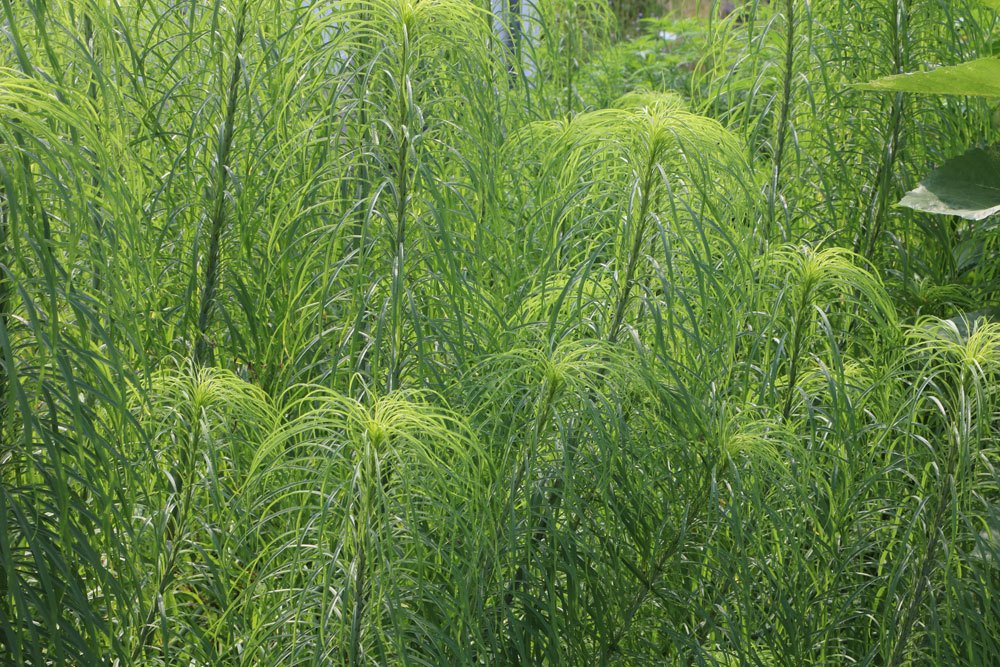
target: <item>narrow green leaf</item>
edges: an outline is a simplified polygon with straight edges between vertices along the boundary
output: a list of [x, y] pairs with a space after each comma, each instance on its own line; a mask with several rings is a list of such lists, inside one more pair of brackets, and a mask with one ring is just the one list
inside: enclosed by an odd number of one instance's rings
[[[940, 67], [926, 72], [918, 72], [884, 77], [858, 86], [866, 90], [980, 97], [1000, 97], [1000, 59], [992, 58], [983, 58], [956, 65]], [[999, 4], [1000, 0], [989, 0]]]
[[978, 321], [984, 319], [991, 322], [1000, 322], [1000, 307], [992, 307], [975, 311], [962, 313], [944, 321], [953, 323], [956, 328], [963, 339], [967, 338], [974, 329], [973, 325]]
[[900, 201], [900, 205], [924, 212], [949, 215], [956, 215], [969, 220], [982, 220], [1000, 211], [1000, 156], [996, 151], [975, 148], [960, 156], [949, 160], [928, 175], [915, 190], [911, 191]]

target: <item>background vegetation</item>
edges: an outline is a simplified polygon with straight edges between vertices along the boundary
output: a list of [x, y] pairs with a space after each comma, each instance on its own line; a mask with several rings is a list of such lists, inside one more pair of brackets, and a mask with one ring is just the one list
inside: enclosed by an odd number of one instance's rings
[[467, 0], [118, 0], [0, 0], [0, 662], [15, 665], [995, 665], [1000, 657], [1000, 449], [1000, 338], [996, 226], [894, 207], [900, 196], [943, 159], [997, 139], [985, 100], [872, 93], [853, 84], [991, 54], [996, 15], [971, 0], [746, 1], [728, 20], [653, 20], [639, 40], [617, 43], [617, 21], [605, 2], [548, 0], [522, 18], [509, 49], [485, 8]]
[[651, 19], [664, 16], [687, 17], [707, 17], [714, 10], [717, 15], [725, 13], [733, 5], [732, 1], [713, 2], [712, 0], [625, 0], [625, 1], [609, 3], [628, 33], [644, 18]]

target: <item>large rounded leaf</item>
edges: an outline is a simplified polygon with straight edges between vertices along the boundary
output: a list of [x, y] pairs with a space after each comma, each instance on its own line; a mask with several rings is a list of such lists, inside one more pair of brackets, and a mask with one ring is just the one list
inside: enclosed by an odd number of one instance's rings
[[911, 191], [901, 200], [900, 205], [926, 212], [949, 215], [956, 215], [969, 220], [982, 220], [1000, 212], [1000, 156], [997, 151], [974, 148], [963, 155], [949, 160], [928, 175], [915, 190]]

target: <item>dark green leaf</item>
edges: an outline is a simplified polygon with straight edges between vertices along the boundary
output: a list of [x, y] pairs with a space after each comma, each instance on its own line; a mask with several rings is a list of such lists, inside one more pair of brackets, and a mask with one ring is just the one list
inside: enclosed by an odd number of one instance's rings
[[952, 250], [952, 252], [955, 268], [959, 273], [963, 273], [976, 267], [981, 262], [985, 246], [983, 235], [976, 235], [959, 242]]
[[982, 220], [1000, 211], [1000, 157], [996, 152], [977, 148], [969, 151], [963, 155], [949, 160], [926, 177], [918, 188], [908, 193], [899, 204], [923, 212], [950, 215], [956, 215], [969, 220]]

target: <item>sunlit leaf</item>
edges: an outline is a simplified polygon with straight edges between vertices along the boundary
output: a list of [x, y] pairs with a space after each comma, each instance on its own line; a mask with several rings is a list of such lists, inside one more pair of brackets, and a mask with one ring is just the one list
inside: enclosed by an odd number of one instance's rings
[[956, 65], [940, 67], [929, 71], [895, 75], [882, 78], [860, 85], [863, 89], [879, 91], [916, 93], [940, 95], [953, 95], [977, 97], [1000, 97], [1000, 59], [990, 58], [983, 58]]
[[1000, 322], [1000, 307], [993, 307], [971, 312], [962, 313], [944, 321], [953, 324], [956, 329], [963, 338], [967, 338], [971, 331], [971, 325], [982, 319], [992, 322]]

